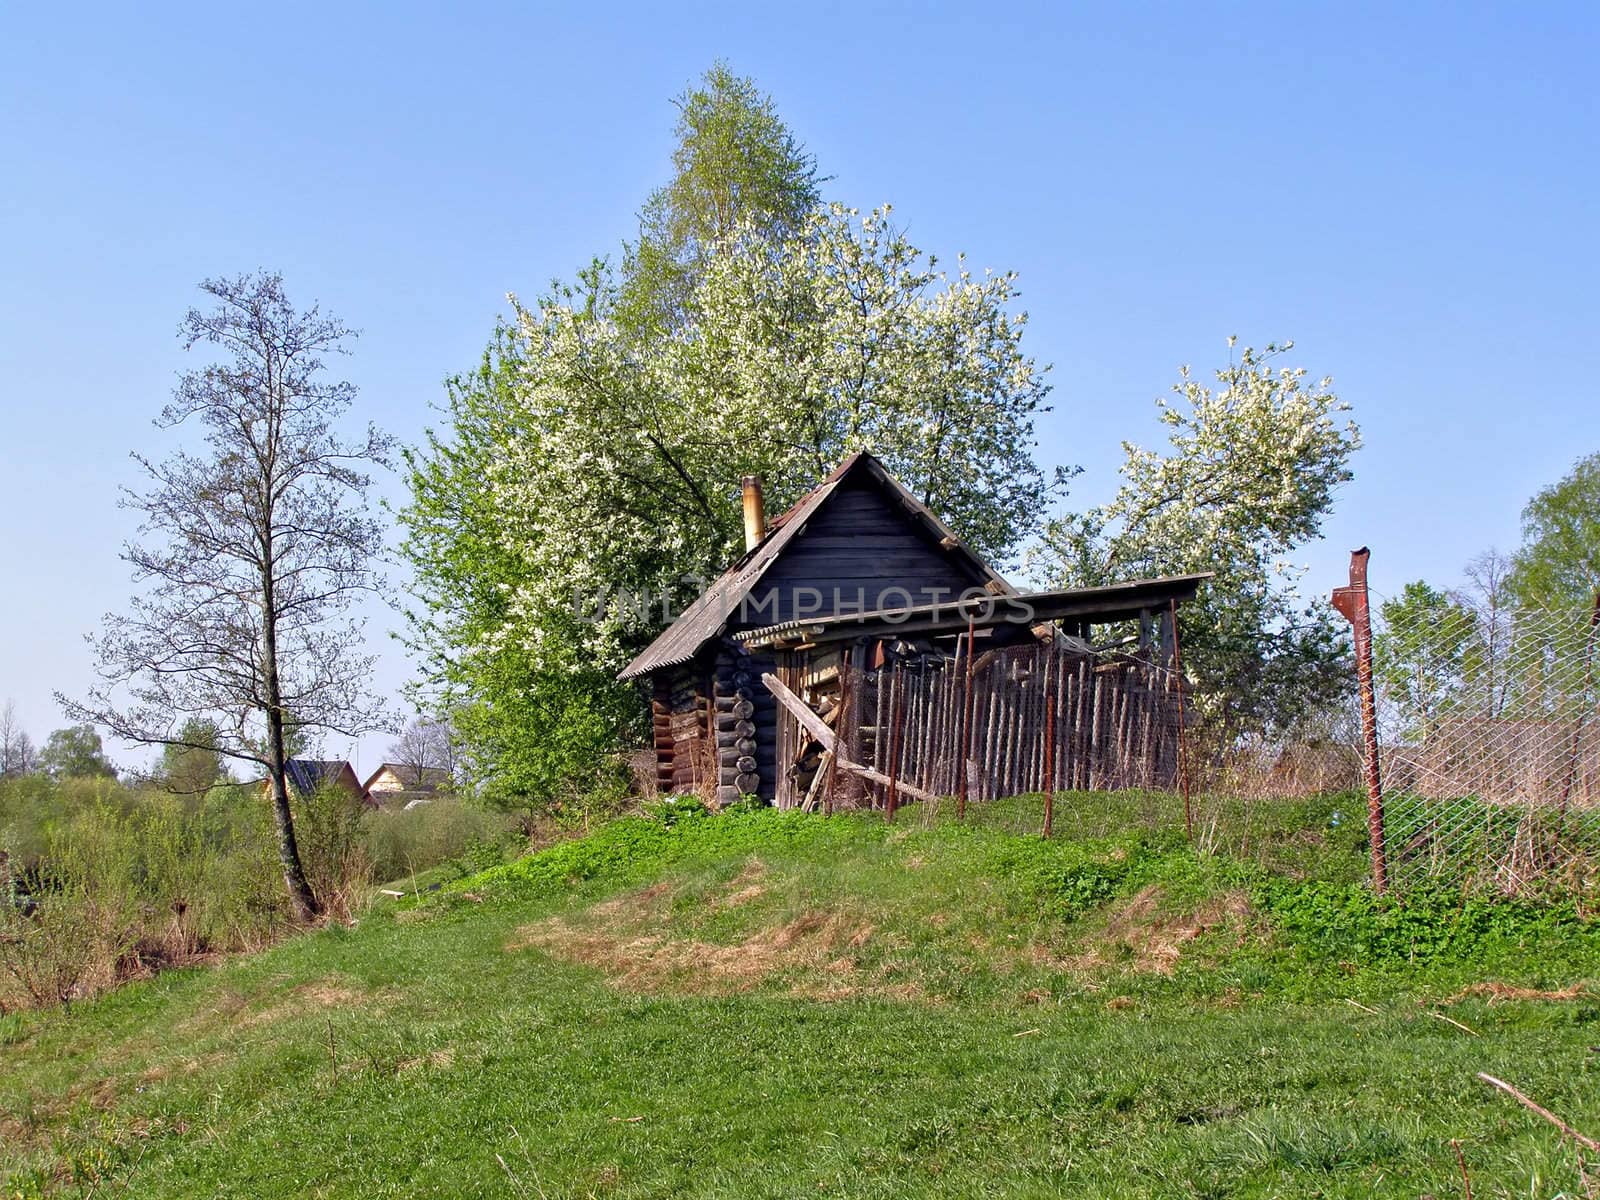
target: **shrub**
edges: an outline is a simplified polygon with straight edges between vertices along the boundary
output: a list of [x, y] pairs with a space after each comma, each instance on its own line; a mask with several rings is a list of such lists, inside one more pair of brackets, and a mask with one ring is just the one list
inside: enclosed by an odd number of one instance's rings
[[363, 846], [376, 881], [397, 880], [443, 862], [460, 859], [475, 845], [491, 845], [496, 863], [503, 857], [502, 848], [515, 833], [516, 819], [506, 814], [488, 811], [458, 797], [444, 796], [403, 811], [369, 811], [363, 822]]
[[363, 834], [363, 822], [369, 810], [361, 799], [336, 786], [324, 786], [308, 796], [295, 796], [293, 802], [296, 837], [306, 878], [314, 894], [329, 914], [348, 917], [358, 906], [372, 874]]
[[[0, 913], [0, 972], [9, 978], [15, 992], [35, 1005], [64, 1004], [84, 994], [110, 972], [121, 957], [127, 935], [119, 915], [78, 887], [52, 895], [26, 915], [13, 909]], [[0, 1013], [8, 1008], [5, 991], [0, 991]]]

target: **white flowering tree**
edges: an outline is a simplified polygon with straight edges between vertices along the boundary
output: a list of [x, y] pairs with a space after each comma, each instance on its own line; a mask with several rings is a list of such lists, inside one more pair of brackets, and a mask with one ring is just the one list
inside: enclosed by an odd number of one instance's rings
[[484, 777], [513, 796], [547, 798], [583, 771], [641, 708], [611, 676], [665, 624], [674, 602], [684, 603], [739, 552], [738, 482], [743, 474], [762, 474], [773, 506], [787, 506], [852, 450], [869, 448], [981, 552], [1002, 559], [1013, 553], [1061, 481], [1040, 471], [1032, 456], [1034, 419], [1046, 406], [1044, 373], [1025, 353], [1012, 275], [945, 274], [888, 223], [887, 209], [865, 214], [833, 206], [818, 210], [794, 236], [775, 241], [749, 229], [706, 266], [672, 333], [646, 339], [617, 317], [617, 290], [602, 263], [536, 306], [516, 305], [479, 373], [451, 387], [450, 430], [407, 456], [414, 500], [402, 514], [420, 602], [412, 628], [436, 684], [461, 710], [457, 720]]
[[1217, 573], [1183, 615], [1185, 663], [1225, 735], [1284, 732], [1328, 711], [1349, 688], [1344, 629], [1325, 601], [1305, 595], [1299, 585], [1305, 569], [1292, 562], [1294, 552], [1318, 536], [1340, 486], [1353, 477], [1348, 465], [1361, 437], [1328, 379], [1312, 380], [1304, 369], [1275, 365], [1292, 343], [1244, 351], [1215, 375], [1218, 386], [1208, 387], [1184, 368], [1169, 400], [1158, 400], [1160, 419], [1168, 430], [1168, 446], [1156, 451], [1125, 441], [1121, 487], [1109, 503], [1049, 524], [1037, 564], [1053, 584], [1089, 587], [1127, 578], [1197, 571]]

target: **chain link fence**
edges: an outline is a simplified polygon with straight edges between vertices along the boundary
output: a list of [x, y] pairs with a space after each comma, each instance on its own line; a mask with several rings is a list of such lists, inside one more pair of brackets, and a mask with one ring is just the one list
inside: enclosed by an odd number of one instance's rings
[[[1023, 832], [1106, 838], [1133, 828], [1184, 832], [1196, 845], [1252, 859], [1293, 860], [1296, 845], [1346, 843], [1357, 872], [1366, 859], [1376, 886], [1400, 889], [1445, 885], [1515, 896], [1588, 894], [1600, 881], [1600, 607], [1529, 611], [1410, 586], [1398, 597], [1367, 596], [1362, 557], [1359, 586], [1343, 589], [1358, 635], [1348, 714], [1331, 724], [1342, 733], [1311, 741], [1245, 736], [1213, 726], [1190, 690], [1176, 645], [1094, 649], [1070, 639], [978, 652], [912, 646], [871, 670], [844, 666], [819, 699], [799, 669], [787, 680], [833, 731], [820, 740], [789, 719], [780, 747], [791, 774], [793, 803], [815, 809], [896, 807], [917, 802], [924, 822], [945, 814]], [[1369, 682], [1380, 771], [1376, 772], [1358, 711], [1359, 686]], [[1361, 649], [1371, 649], [1370, 675]]]
[[1600, 603], [1581, 609], [1518, 609], [1451, 596], [1414, 585], [1400, 596], [1384, 598], [1374, 615], [1373, 658], [1383, 782], [1385, 847], [1390, 883], [1398, 888], [1443, 881], [1512, 895], [1589, 890], [1600, 867], [1600, 721], [1596, 690]]

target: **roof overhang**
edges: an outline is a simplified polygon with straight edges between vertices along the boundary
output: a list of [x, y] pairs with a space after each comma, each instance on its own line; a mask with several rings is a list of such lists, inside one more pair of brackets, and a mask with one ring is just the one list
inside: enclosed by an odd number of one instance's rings
[[1214, 576], [1211, 572], [1129, 581], [1102, 587], [958, 598], [940, 603], [850, 613], [824, 614], [739, 632], [733, 638], [746, 645], [776, 647], [844, 641], [866, 636], [934, 636], [968, 629], [1013, 625], [1025, 627], [1056, 621], [1076, 621], [1091, 624], [1109, 624], [1133, 619], [1193, 599], [1202, 583]]

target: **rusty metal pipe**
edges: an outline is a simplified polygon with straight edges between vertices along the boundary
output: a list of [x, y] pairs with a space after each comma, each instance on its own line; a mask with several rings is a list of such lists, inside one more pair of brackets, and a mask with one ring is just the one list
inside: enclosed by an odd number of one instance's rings
[[762, 486], [762, 478], [758, 475], [745, 475], [741, 481], [745, 541], [746, 551], [752, 550], [764, 539], [766, 532]]
[[1331, 597], [1332, 604], [1352, 625], [1358, 678], [1363, 733], [1365, 778], [1368, 794], [1368, 819], [1372, 874], [1375, 889], [1380, 895], [1386, 891], [1388, 883], [1385, 840], [1385, 824], [1376, 721], [1369, 594], [1367, 571], [1370, 550], [1364, 546], [1351, 554], [1348, 585], [1334, 590]]

